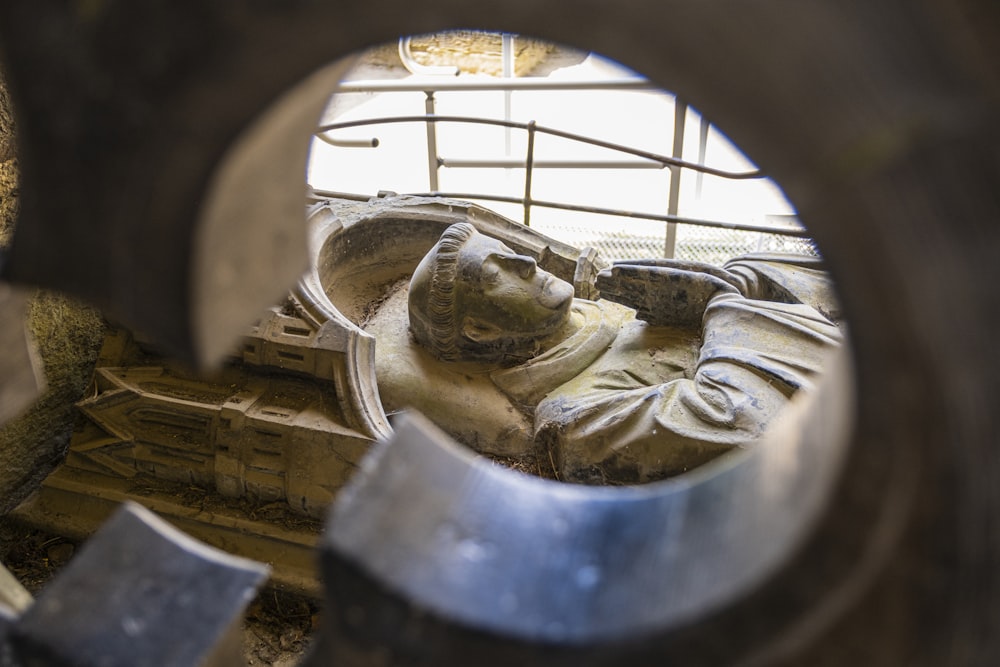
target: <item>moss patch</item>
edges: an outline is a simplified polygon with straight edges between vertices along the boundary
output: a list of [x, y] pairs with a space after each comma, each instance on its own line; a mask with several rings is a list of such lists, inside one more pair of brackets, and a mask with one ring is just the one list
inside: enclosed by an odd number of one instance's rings
[[48, 387], [35, 405], [22, 415], [0, 427], [0, 489], [4, 490], [0, 503], [0, 514], [8, 512], [27, 496], [62, 459], [69, 441], [76, 415], [75, 403], [82, 397], [91, 377], [105, 329], [103, 320], [97, 311], [59, 295], [42, 292], [31, 301], [28, 311], [28, 328], [37, 343]]

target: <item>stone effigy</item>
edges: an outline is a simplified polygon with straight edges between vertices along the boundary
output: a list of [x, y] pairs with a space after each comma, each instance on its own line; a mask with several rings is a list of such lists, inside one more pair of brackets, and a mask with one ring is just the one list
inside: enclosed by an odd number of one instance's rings
[[685, 472], [735, 447], [744, 446], [757, 439], [794, 392], [809, 385], [822, 366], [826, 351], [841, 340], [838, 327], [802, 298], [830, 311], [834, 306], [828, 280], [817, 259], [770, 256], [738, 259], [723, 268], [669, 261], [617, 265], [597, 276], [602, 293], [640, 311], [613, 302], [574, 299], [574, 287], [536, 266], [536, 261], [481, 233], [466, 222], [450, 226], [418, 266], [409, 285], [405, 318], [400, 295], [396, 309], [385, 308], [368, 329], [376, 336], [376, 371], [383, 401], [392, 408], [416, 407], [454, 437], [482, 452], [512, 458], [529, 458], [561, 480], [591, 483], [642, 483]]
[[636, 483], [679, 474], [734, 448], [749, 445], [793, 394], [819, 372], [824, 352], [839, 342], [835, 307], [828, 279], [815, 258], [759, 257], [733, 261], [725, 269], [667, 261], [607, 265], [590, 249], [579, 251], [475, 205], [448, 200], [392, 197], [365, 202], [325, 201], [309, 212], [313, 266], [284, 303], [266, 311], [214, 378], [197, 377], [121, 329], [107, 335], [90, 395], [78, 404], [86, 418], [75, 432], [65, 461], [21, 514], [53, 531], [82, 535], [99, 525], [119, 501], [136, 500], [170, 519], [197, 538], [275, 565], [275, 580], [295, 588], [310, 590], [318, 520], [373, 442], [390, 434], [393, 413], [414, 408], [471, 449], [543, 476], [584, 483]]

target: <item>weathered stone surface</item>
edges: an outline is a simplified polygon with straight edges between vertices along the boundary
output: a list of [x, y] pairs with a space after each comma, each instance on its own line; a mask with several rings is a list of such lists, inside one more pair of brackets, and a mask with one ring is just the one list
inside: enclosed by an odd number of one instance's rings
[[[387, 411], [416, 408], [452, 436], [481, 453], [549, 462], [552, 476], [560, 480], [596, 484], [647, 482], [684, 473], [726, 452], [753, 446], [796, 391], [811, 387], [828, 354], [842, 339], [836, 326], [792, 289], [798, 284], [828, 286], [829, 278], [813, 257], [801, 267], [794, 256], [750, 255], [721, 268], [687, 262], [620, 263], [598, 274], [597, 285], [610, 302], [573, 299], [574, 287], [538, 267], [534, 259], [478, 232], [469, 223], [451, 225], [417, 267], [409, 284], [408, 311], [377, 315], [368, 329], [377, 339], [375, 367], [382, 399]], [[806, 295], [825, 292], [811, 288]]]
[[99, 347], [104, 325], [97, 311], [55, 294], [41, 293], [28, 306], [28, 327], [37, 342], [48, 388], [35, 405], [22, 415], [0, 427], [0, 513], [8, 512], [27, 496], [62, 459], [70, 437], [76, 413], [74, 403], [81, 398], [88, 384]]

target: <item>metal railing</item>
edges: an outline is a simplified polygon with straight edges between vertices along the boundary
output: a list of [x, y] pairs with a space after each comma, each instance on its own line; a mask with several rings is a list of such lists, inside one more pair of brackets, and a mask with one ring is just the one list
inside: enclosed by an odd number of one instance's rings
[[[460, 199], [474, 199], [519, 204], [524, 207], [524, 223], [530, 226], [530, 210], [532, 206], [650, 220], [753, 232], [777, 233], [795, 237], [805, 237], [808, 233], [804, 229], [692, 218], [669, 213], [659, 214], [541, 200], [533, 198], [531, 192], [533, 170], [537, 168], [583, 168], [662, 169], [666, 167], [689, 169], [699, 173], [737, 180], [765, 178], [759, 170], [744, 172], [730, 172], [682, 160], [538, 125], [532, 121], [528, 123], [458, 116], [435, 116], [423, 115], [374, 118], [323, 125], [318, 130], [317, 136], [324, 141], [329, 140], [324, 135], [329, 131], [373, 125], [400, 123], [426, 123], [430, 125], [444, 122], [492, 125], [528, 131], [528, 149], [524, 159], [460, 160], [441, 157], [431, 153], [436, 167], [491, 168], [525, 167], [524, 197], [499, 196], [486, 193], [465, 193], [445, 192], [436, 188], [437, 179], [432, 177], [430, 191], [422, 193], [409, 193], [424, 196], [439, 196]], [[625, 161], [591, 161], [535, 160], [533, 136], [539, 132], [618, 151], [639, 157], [644, 159]], [[314, 192], [318, 196], [344, 197], [348, 194], [314, 188]], [[671, 198], [676, 196], [671, 190]]]
[[[329, 133], [350, 128], [405, 123], [421, 123], [425, 125], [429, 191], [415, 194], [520, 204], [523, 209], [523, 223], [530, 226], [532, 207], [541, 207], [666, 222], [663, 255], [669, 257], [674, 255], [677, 224], [766, 233], [801, 238], [808, 237], [807, 231], [793, 224], [776, 226], [679, 216], [680, 183], [682, 169], [697, 173], [696, 192], [700, 197], [702, 177], [708, 175], [734, 180], [765, 179], [765, 175], [759, 170], [736, 172], [709, 167], [704, 164], [710, 122], [700, 117], [698, 162], [683, 161], [685, 122], [689, 105], [675, 98], [672, 149], [669, 156], [540, 125], [533, 121], [525, 123], [510, 120], [509, 94], [514, 91], [660, 90], [646, 79], [637, 77], [584, 80], [443, 77], [439, 76], [415, 76], [402, 80], [349, 81], [339, 85], [337, 93], [382, 93], [423, 92], [425, 96], [424, 114], [373, 118], [325, 124], [316, 129], [316, 138], [334, 146], [371, 147], [379, 145], [378, 138], [344, 140], [333, 137]], [[667, 212], [651, 213], [535, 199], [531, 193], [534, 169], [670, 169]], [[471, 124], [501, 127], [528, 133], [524, 158], [509, 157], [509, 133], [507, 139], [508, 157], [491, 159], [446, 157], [439, 154], [437, 131], [439, 124]], [[485, 168], [521, 168], [525, 170], [523, 197], [514, 197], [484, 193], [441, 191], [439, 173], [442, 168], [480, 169]], [[475, 91], [504, 91], [508, 97], [505, 107], [505, 119], [436, 114], [436, 94], [444, 92], [470, 92]], [[590, 160], [538, 159], [535, 154], [535, 136], [540, 133], [617, 152], [630, 157], [620, 160]], [[316, 196], [352, 196], [345, 193], [314, 189]], [[408, 44], [400, 42], [400, 51], [405, 63], [409, 55]]]

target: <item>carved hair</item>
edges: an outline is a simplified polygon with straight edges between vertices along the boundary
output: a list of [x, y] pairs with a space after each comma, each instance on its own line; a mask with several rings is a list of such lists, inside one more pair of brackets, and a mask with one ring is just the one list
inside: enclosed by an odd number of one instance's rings
[[430, 279], [426, 302], [427, 331], [422, 327], [414, 327], [411, 320], [411, 328], [416, 338], [442, 360], [456, 360], [460, 355], [458, 344], [458, 327], [455, 315], [455, 289], [458, 266], [458, 255], [463, 245], [477, 232], [471, 224], [463, 222], [452, 225], [443, 233], [431, 257], [429, 265], [422, 267], [429, 271]]

